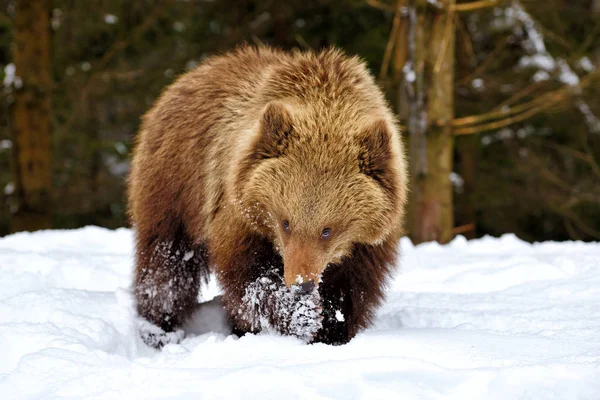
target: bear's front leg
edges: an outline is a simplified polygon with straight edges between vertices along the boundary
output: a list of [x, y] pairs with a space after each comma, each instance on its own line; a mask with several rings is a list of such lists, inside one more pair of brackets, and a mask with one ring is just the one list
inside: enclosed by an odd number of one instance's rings
[[147, 344], [154, 347], [161, 347], [168, 343], [180, 341], [182, 337], [182, 332], [172, 332], [180, 327], [196, 308], [201, 277], [207, 278], [208, 274], [207, 254], [203, 246], [193, 246], [192, 242], [188, 236], [180, 231], [167, 238], [148, 240], [142, 233], [138, 232], [136, 266], [134, 285], [134, 293], [137, 305], [138, 314], [152, 324], [143, 323], [140, 329], [140, 335]]
[[397, 253], [395, 242], [390, 239], [378, 245], [355, 245], [352, 254], [339, 264], [331, 265], [324, 272], [319, 290], [321, 294], [323, 311], [323, 320], [322, 327], [315, 337], [315, 342], [339, 345], [349, 342], [357, 333], [371, 324], [378, 306], [384, 298], [385, 283], [396, 263]]
[[270, 274], [259, 278], [248, 286], [242, 299], [241, 306], [238, 311], [239, 317], [244, 320], [250, 325], [252, 330], [263, 330], [274, 329], [281, 334], [295, 336], [307, 342], [311, 341], [321, 326], [320, 296], [318, 290], [313, 286], [307, 289], [299, 286], [286, 287], [280, 274], [272, 270]]
[[263, 330], [273, 330], [285, 335], [295, 336], [307, 342], [312, 340], [317, 331], [321, 328], [320, 297], [317, 288], [303, 289], [299, 287], [287, 288], [283, 281], [283, 261], [268, 240], [257, 235], [233, 235], [228, 238], [220, 235], [211, 245], [211, 256], [217, 268], [217, 276], [223, 291], [223, 300], [230, 317], [234, 323], [236, 332], [257, 332]]

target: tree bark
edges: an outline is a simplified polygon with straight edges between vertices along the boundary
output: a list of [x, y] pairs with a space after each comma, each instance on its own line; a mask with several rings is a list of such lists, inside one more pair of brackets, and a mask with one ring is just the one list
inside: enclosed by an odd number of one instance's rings
[[45, 229], [50, 227], [50, 200], [51, 182], [50, 117], [51, 84], [49, 27], [50, 7], [50, 0], [17, 0], [16, 5], [13, 56], [17, 76], [23, 84], [15, 85], [15, 99], [13, 111], [12, 133], [13, 135], [12, 172], [16, 190], [17, 209], [11, 217], [11, 227], [12, 231]]
[[[412, 5], [417, 12], [416, 26], [410, 27], [417, 33], [408, 37], [415, 41], [407, 47], [415, 46], [412, 63], [416, 66], [416, 93], [408, 98], [410, 113], [408, 127], [410, 136], [409, 155], [411, 166], [411, 197], [408, 220], [410, 235], [415, 243], [434, 240], [443, 243], [452, 239], [453, 215], [452, 187], [450, 179], [453, 159], [453, 138], [450, 124], [454, 116], [454, 82], [455, 32], [453, 24], [449, 25], [454, 17], [452, 13], [433, 11], [425, 6], [419, 5], [420, 1], [414, 1]], [[425, 71], [422, 78], [419, 70]], [[425, 101], [420, 100], [424, 95]], [[411, 62], [410, 55], [407, 61]]]

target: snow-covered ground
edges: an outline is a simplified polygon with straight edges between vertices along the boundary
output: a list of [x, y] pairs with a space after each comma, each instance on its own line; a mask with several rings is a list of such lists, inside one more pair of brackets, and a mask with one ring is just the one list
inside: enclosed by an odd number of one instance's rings
[[[268, 334], [239, 338], [210, 333], [188, 337], [179, 345], [167, 345], [161, 352], [148, 348], [139, 340], [130, 289], [132, 262], [132, 233], [124, 229], [113, 231], [92, 227], [77, 230], [22, 233], [0, 239], [0, 399], [64, 399], [68, 398], [145, 399], [171, 398], [190, 399], [329, 399], [600, 399], [600, 244], [568, 243], [527, 244], [510, 235], [468, 242], [460, 237], [445, 247], [431, 243], [414, 247], [406, 238], [401, 242], [401, 271], [390, 284], [388, 298], [379, 313], [376, 325], [344, 346], [306, 345], [295, 339]], [[206, 296], [212, 297], [218, 289], [211, 283]]]

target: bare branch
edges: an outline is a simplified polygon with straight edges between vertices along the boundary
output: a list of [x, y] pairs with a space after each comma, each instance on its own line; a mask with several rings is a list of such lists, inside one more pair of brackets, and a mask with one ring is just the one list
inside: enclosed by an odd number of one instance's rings
[[89, 94], [99, 80], [107, 65], [123, 50], [134, 40], [144, 34], [147, 30], [151, 28], [159, 17], [171, 4], [174, 0], [170, 0], [163, 2], [159, 2], [142, 22], [142, 23], [133, 29], [127, 37], [116, 40], [111, 47], [107, 50], [99, 61], [92, 66], [93, 72], [81, 89], [79, 95], [79, 99], [76, 103], [77, 109], [72, 112], [70, 117], [66, 124], [68, 130], [72, 124], [76, 116], [80, 114], [85, 104], [87, 104], [87, 99]]
[[395, 7], [391, 5], [385, 4], [377, 0], [366, 0], [366, 3], [371, 6], [378, 9], [383, 10], [381, 11], [393, 12], [395, 11]]
[[434, 68], [434, 74], [438, 74], [440, 71], [444, 57], [448, 47], [449, 42], [452, 37], [452, 31], [455, 26], [454, 8], [456, 0], [450, 0], [450, 6], [448, 9], [446, 17], [446, 21], [443, 40], [436, 61]]
[[474, 223], [470, 223], [468, 224], [467, 224], [455, 227], [452, 230], [452, 235], [454, 236], [463, 233], [473, 231], [475, 230], [475, 225]]
[[458, 84], [465, 84], [469, 82], [477, 76], [481, 74], [486, 70], [497, 60], [499, 56], [506, 47], [508, 43], [508, 38], [505, 38], [499, 42], [494, 49], [478, 67], [470, 74], [459, 81]]
[[297, 42], [304, 48], [308, 50], [313, 50], [312, 46], [305, 40], [303, 36], [299, 34], [295, 34], [294, 37]]
[[551, 207], [552, 211], [553, 211], [562, 216], [568, 219], [584, 233], [597, 239], [600, 239], [600, 232], [591, 227], [582, 221], [580, 217], [574, 212], [571, 210], [566, 210], [559, 207]]
[[585, 39], [582, 44], [576, 52], [575, 51], [574, 57], [579, 58], [579, 56], [583, 55], [592, 43], [593, 43], [596, 36], [600, 35], [600, 19], [598, 19], [598, 21], [595, 26], [591, 33]]
[[496, 107], [497, 109], [501, 109], [505, 107], [515, 103], [516, 101], [521, 99], [531, 94], [541, 86], [547, 82], [545, 81], [539, 81], [530, 84], [516, 93]]
[[468, 3], [452, 4], [449, 6], [458, 12], [468, 12], [482, 9], [496, 6], [502, 3], [505, 0], [480, 0], [478, 1], [470, 2]]
[[397, 0], [397, 3], [393, 21], [392, 29], [387, 43], [381, 68], [380, 75], [380, 79], [385, 78], [391, 60], [391, 56], [393, 48], [396, 43], [400, 39], [397, 33], [400, 23], [400, 14], [401, 4], [402, 0]]
[[[511, 108], [505, 111], [499, 110], [474, 116], [463, 117], [453, 120], [452, 125], [459, 128], [454, 130], [454, 134], [461, 135], [472, 134], [504, 127], [522, 121], [550, 108], [567, 99], [574, 95], [576, 89], [580, 90], [589, 85], [592, 81], [600, 76], [600, 69], [589, 74], [576, 85], [564, 87], [544, 94], [529, 102]], [[505, 117], [501, 120], [485, 124], [481, 124], [481, 122], [495, 119]]]
[[476, 59], [475, 52], [473, 45], [472, 40], [467, 27], [463, 19], [457, 16], [457, 39], [461, 41], [465, 51], [466, 58], [470, 60]]

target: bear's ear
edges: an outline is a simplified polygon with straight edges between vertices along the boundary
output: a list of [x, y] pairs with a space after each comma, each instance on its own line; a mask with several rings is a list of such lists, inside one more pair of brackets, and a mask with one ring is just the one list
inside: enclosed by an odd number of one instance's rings
[[389, 165], [392, 157], [390, 144], [391, 136], [385, 121], [381, 120], [372, 124], [358, 136], [360, 151], [358, 158], [358, 163], [360, 172], [370, 177], [380, 184], [386, 191], [393, 192], [394, 186], [394, 181]]
[[259, 159], [275, 158], [284, 155], [287, 148], [290, 142], [293, 131], [292, 119], [290, 114], [284, 104], [276, 101], [268, 103], [263, 113], [260, 124], [260, 136], [255, 147], [255, 156]]

